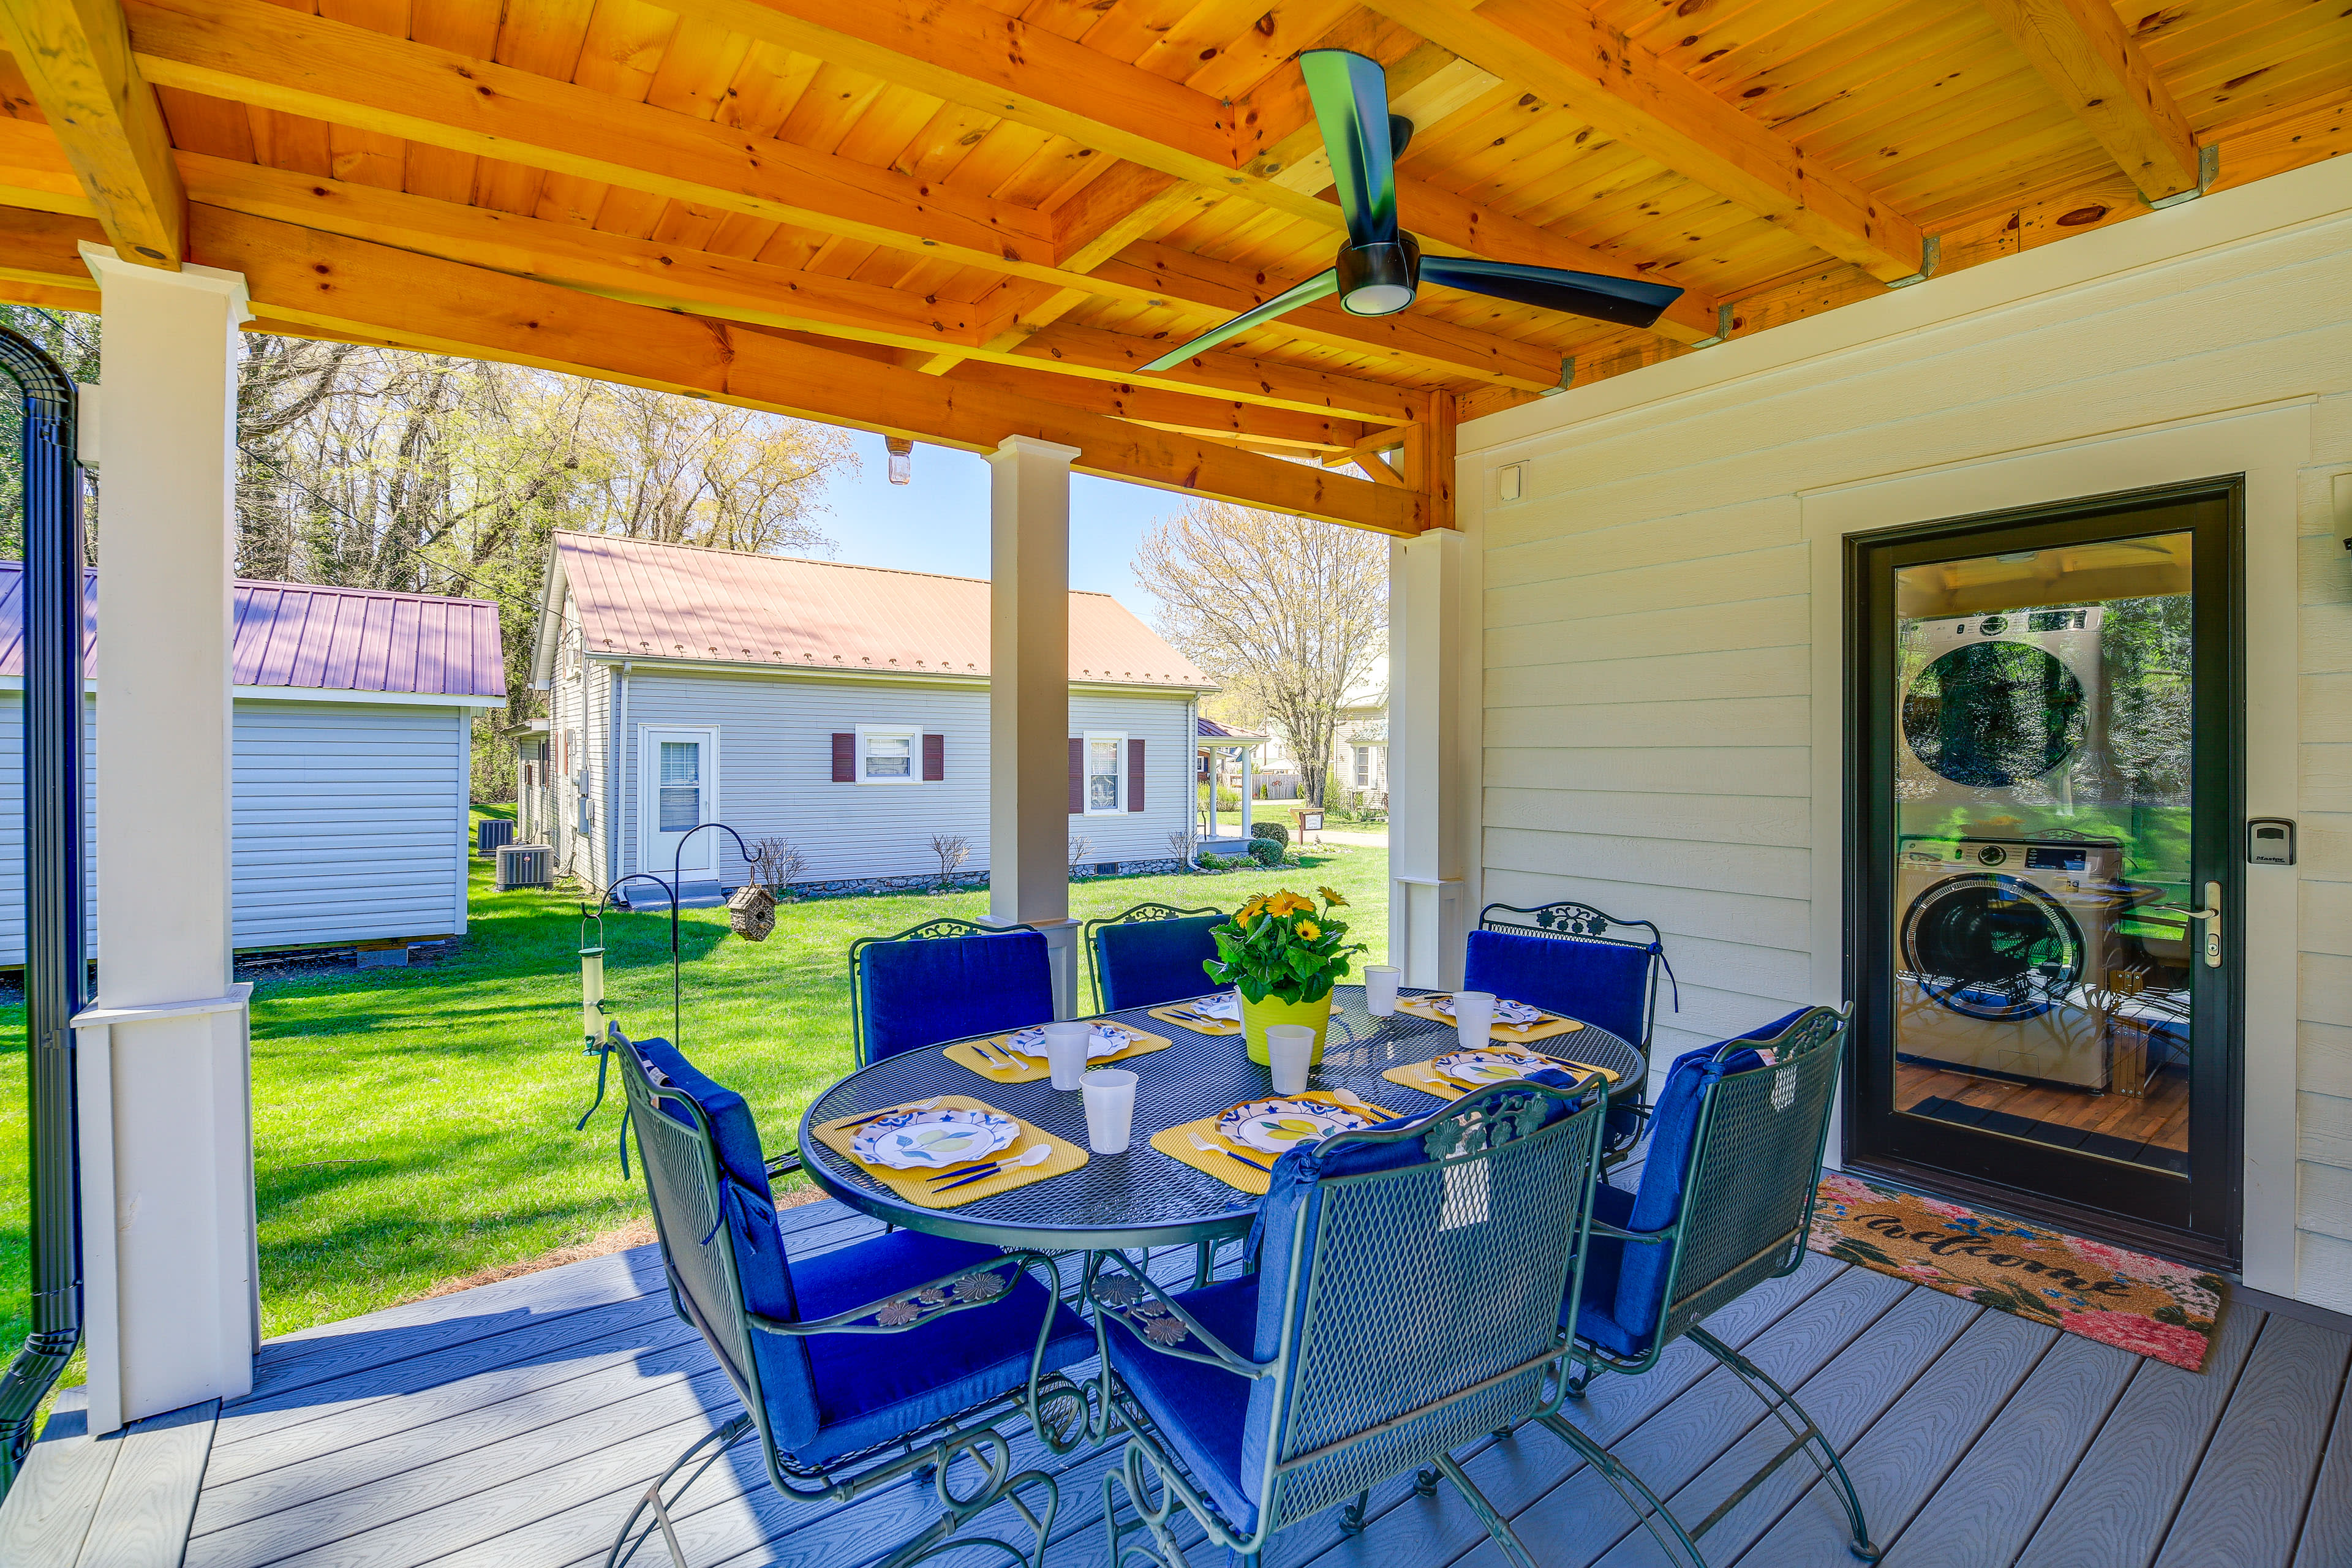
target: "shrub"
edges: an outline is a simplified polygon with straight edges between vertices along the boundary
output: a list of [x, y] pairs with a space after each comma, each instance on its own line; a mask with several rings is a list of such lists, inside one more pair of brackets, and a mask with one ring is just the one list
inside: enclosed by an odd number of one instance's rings
[[1204, 852], [1198, 856], [1195, 862], [1202, 869], [1211, 871], [1222, 871], [1232, 868], [1244, 858], [1231, 857]]
[[1289, 846], [1289, 830], [1286, 825], [1276, 821], [1253, 821], [1249, 836], [1255, 840], [1268, 840], [1284, 848]]
[[1286, 857], [1283, 846], [1266, 837], [1254, 837], [1248, 847], [1249, 858], [1264, 868], [1282, 865]]

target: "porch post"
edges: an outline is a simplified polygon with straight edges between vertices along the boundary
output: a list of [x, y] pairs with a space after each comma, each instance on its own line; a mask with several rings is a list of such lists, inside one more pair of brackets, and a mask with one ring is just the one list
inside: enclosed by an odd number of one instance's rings
[[990, 697], [990, 922], [1035, 928], [1047, 938], [1058, 1018], [1077, 1015], [1076, 924], [1068, 914], [1068, 769], [1069, 710], [1068, 529], [1069, 467], [1078, 449], [1028, 437], [1012, 436], [992, 454], [992, 626]]
[[84, 243], [81, 252], [101, 286], [106, 445], [102, 457], [96, 773], [99, 985], [97, 1000], [76, 1018], [82, 1165], [89, 1427], [93, 1434], [191, 1404], [247, 1393], [258, 1332], [247, 985], [231, 984], [231, 596], [236, 531], [235, 368], [239, 323], [251, 315], [242, 275], [196, 266], [172, 272], [121, 261], [110, 249]]
[[1253, 763], [1255, 747], [1250, 743], [1238, 748], [1240, 756], [1239, 816], [1239, 832], [1245, 844], [1249, 838], [1252, 823]]
[[1466, 868], [1473, 837], [1468, 818], [1475, 804], [1463, 766], [1461, 602], [1465, 545], [1459, 531], [1440, 528], [1391, 545], [1390, 656], [1391, 722], [1390, 962], [1401, 967], [1406, 985], [1454, 988], [1461, 984], [1469, 911], [1465, 908]]

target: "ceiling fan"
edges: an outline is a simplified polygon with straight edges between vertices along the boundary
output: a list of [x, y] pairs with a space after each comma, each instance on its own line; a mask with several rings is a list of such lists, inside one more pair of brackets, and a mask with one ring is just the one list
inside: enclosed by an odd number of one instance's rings
[[1648, 327], [1683, 291], [1679, 287], [1575, 271], [1467, 258], [1423, 256], [1413, 237], [1398, 227], [1394, 163], [1413, 131], [1411, 121], [1389, 112], [1384, 70], [1378, 62], [1349, 51], [1322, 48], [1301, 53], [1299, 62], [1328, 153], [1349, 237], [1333, 267], [1153, 361], [1145, 370], [1164, 371], [1283, 313], [1337, 294], [1343, 310], [1359, 316], [1385, 316], [1411, 307], [1423, 281], [1632, 327]]

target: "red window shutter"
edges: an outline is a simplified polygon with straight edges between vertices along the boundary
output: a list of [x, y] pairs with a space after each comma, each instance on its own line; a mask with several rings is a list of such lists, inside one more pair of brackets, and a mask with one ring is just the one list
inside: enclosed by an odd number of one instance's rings
[[1127, 810], [1132, 813], [1145, 810], [1145, 765], [1146, 742], [1140, 738], [1131, 738], [1128, 741], [1127, 774]]
[[944, 734], [927, 733], [922, 736], [922, 781], [927, 782], [944, 782]]
[[832, 782], [856, 782], [856, 732], [835, 732], [832, 736]]
[[1082, 815], [1085, 809], [1084, 777], [1084, 742], [1081, 737], [1070, 737], [1068, 743], [1068, 812], [1072, 815]]

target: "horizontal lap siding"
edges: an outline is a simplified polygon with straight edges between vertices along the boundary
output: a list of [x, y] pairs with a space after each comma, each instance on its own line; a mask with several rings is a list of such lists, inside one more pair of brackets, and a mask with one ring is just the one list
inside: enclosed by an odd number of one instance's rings
[[[24, 809], [24, 712], [21, 690], [0, 693], [0, 965], [16, 966], [24, 963], [26, 937]], [[95, 859], [96, 825], [96, 737], [94, 700], [85, 700], [83, 818], [88, 869], [85, 879], [86, 940], [93, 952], [97, 937]]]
[[1811, 561], [1800, 492], [2294, 397], [2315, 395], [2313, 465], [2303, 473], [2301, 516], [2301, 1197], [2304, 1293], [2352, 1309], [2352, 572], [2329, 509], [2329, 483], [2352, 459], [2352, 221], [2305, 226], [1604, 415], [1513, 447], [1501, 460], [1524, 462], [1522, 502], [1483, 506], [1484, 898], [1524, 904], [1569, 896], [1662, 924], [1683, 984], [1683, 1011], [1660, 1013], [1660, 1056], [1768, 1019], [1811, 994], [1811, 857], [1842, 849], [1813, 842], [1812, 744], [1812, 691]]
[[[750, 840], [774, 836], [791, 840], [808, 856], [807, 880], [919, 876], [939, 869], [930, 842], [935, 835], [962, 835], [971, 846], [965, 874], [988, 868], [988, 708], [986, 689], [664, 672], [629, 677], [622, 784], [625, 865], [636, 869], [640, 750], [646, 727], [717, 727], [719, 816]], [[1072, 695], [1070, 731], [1117, 731], [1146, 741], [1150, 778], [1144, 812], [1069, 818], [1071, 836], [1088, 839], [1088, 862], [1169, 858], [1168, 835], [1182, 831], [1187, 820], [1186, 694], [1123, 696]], [[944, 737], [945, 780], [901, 786], [832, 783], [831, 736], [862, 725], [910, 725]], [[742, 860], [730, 841], [722, 846], [721, 878], [731, 884], [743, 877]]]
[[465, 711], [388, 703], [337, 705], [264, 700], [236, 703], [233, 904], [236, 941], [243, 948], [434, 935], [463, 929], [460, 858], [467, 828], [462, 811]]

